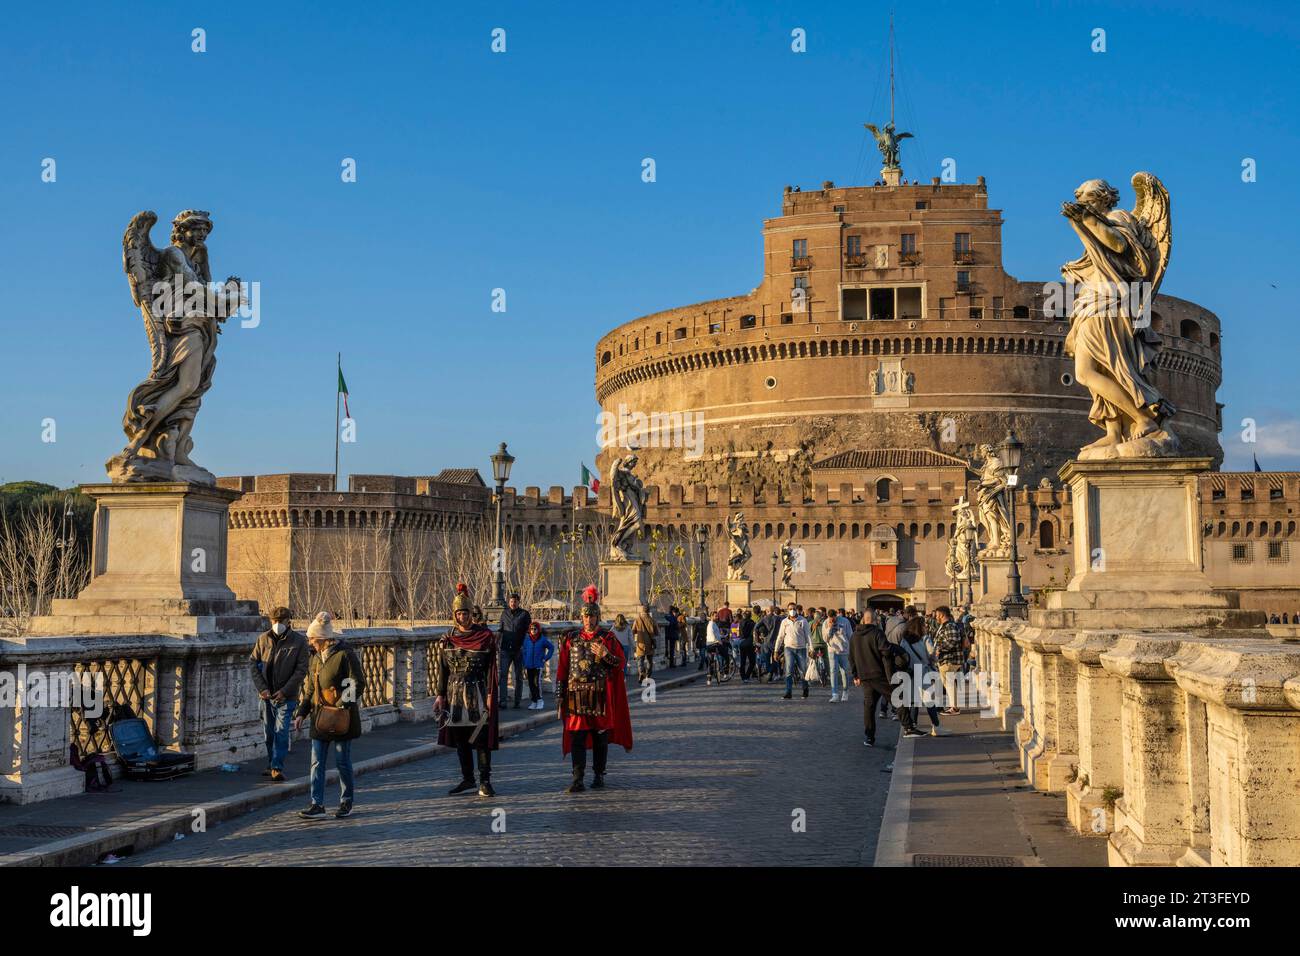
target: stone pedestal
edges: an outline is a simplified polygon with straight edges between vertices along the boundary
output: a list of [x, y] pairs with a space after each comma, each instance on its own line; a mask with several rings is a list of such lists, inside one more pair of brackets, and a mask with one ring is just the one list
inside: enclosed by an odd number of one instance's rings
[[1051, 592], [1045, 608], [1030, 615], [1035, 625], [1067, 628], [1193, 630], [1260, 627], [1264, 622], [1263, 612], [1241, 610], [1236, 593], [1214, 592], [1203, 570], [1198, 477], [1212, 465], [1209, 458], [1069, 461], [1058, 474], [1071, 488], [1074, 513], [1074, 575], [1065, 590]]
[[135, 634], [152, 633], [182, 636], [210, 633], [258, 631], [264, 626], [255, 601], [238, 601], [226, 582], [228, 508], [242, 493], [213, 486], [176, 482], [86, 485], [81, 490], [96, 501], [90, 584], [74, 599], [52, 601], [51, 614], [33, 620], [29, 634], [38, 635]]
[[1070, 633], [1054, 629], [1027, 627], [1015, 631], [1015, 640], [1023, 651], [1028, 685], [1026, 700], [1026, 719], [1018, 729], [1022, 769], [1030, 783], [1038, 790], [1061, 791], [1069, 784], [1072, 770], [1078, 763], [1077, 713], [1075, 703], [1076, 683], [1073, 663], [1061, 655], [1062, 645], [1071, 639]]
[[747, 579], [740, 580], [729, 580], [725, 581], [724, 596], [729, 606], [734, 609], [751, 607], [751, 581]]
[[649, 563], [641, 560], [603, 561], [600, 566], [601, 611], [604, 617], [611, 618], [619, 612], [632, 619], [643, 605], [648, 605], [649, 577]]
[[780, 588], [777, 593], [777, 607], [782, 610], [791, 603], [798, 603], [797, 593], [797, 589], [791, 588]]
[[978, 558], [979, 569], [978, 594], [972, 604], [972, 612], [978, 617], [996, 618], [1001, 615], [1003, 598], [1009, 593], [1009, 578], [1012, 565], [1010, 556], [992, 556], [980, 554]]

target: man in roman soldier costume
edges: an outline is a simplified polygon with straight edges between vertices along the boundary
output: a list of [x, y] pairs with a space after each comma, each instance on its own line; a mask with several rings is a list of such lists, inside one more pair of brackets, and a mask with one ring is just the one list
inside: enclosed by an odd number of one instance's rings
[[498, 701], [497, 697], [498, 637], [487, 627], [471, 620], [474, 607], [465, 584], [459, 583], [453, 605], [454, 627], [434, 644], [435, 715], [440, 723], [438, 743], [456, 748], [463, 780], [448, 793], [457, 794], [476, 788], [472, 752], [476, 752], [479, 773], [478, 794], [489, 798], [496, 793], [490, 783], [492, 751], [498, 748]]
[[593, 789], [603, 787], [609, 745], [615, 743], [630, 751], [633, 743], [624, 676], [625, 656], [619, 641], [613, 633], [600, 626], [599, 593], [593, 585], [583, 592], [582, 628], [569, 631], [564, 636], [558, 656], [556, 690], [559, 714], [563, 727], [563, 753], [572, 755], [572, 782], [566, 792], [583, 792], [588, 747], [593, 751]]

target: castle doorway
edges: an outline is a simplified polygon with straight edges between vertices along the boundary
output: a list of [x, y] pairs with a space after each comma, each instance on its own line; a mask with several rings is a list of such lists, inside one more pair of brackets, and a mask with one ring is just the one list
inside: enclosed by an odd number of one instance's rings
[[867, 601], [867, 606], [872, 609], [878, 611], [901, 611], [903, 607], [903, 601], [902, 597], [896, 594], [888, 593], [881, 593], [868, 596]]

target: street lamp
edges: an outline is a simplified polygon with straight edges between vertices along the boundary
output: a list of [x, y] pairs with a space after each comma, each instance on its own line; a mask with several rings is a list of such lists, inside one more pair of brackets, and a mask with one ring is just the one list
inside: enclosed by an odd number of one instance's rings
[[705, 606], [704, 565], [705, 550], [708, 537], [708, 530], [706, 525], [701, 524], [696, 527], [695, 534], [699, 555], [698, 569], [699, 585], [699, 607], [703, 610]]
[[777, 604], [776, 599], [776, 577], [779, 558], [779, 552], [773, 551], [771, 557], [772, 605], [775, 608]]
[[498, 622], [505, 605], [504, 588], [505, 584], [502, 515], [502, 503], [505, 487], [515, 458], [508, 453], [506, 443], [502, 441], [497, 452], [490, 457], [495, 484], [496, 516], [496, 546], [493, 563], [496, 572], [495, 579], [495, 593], [491, 607], [495, 614], [489, 618]]
[[1018, 541], [1015, 502], [1018, 483], [1018, 472], [1021, 462], [1023, 443], [1016, 439], [1013, 431], [1009, 430], [1005, 438], [998, 448], [999, 458], [1006, 478], [1009, 508], [1009, 520], [1011, 539], [1011, 567], [1008, 579], [1009, 593], [1001, 600], [1001, 615], [1004, 619], [1012, 617], [1026, 620], [1028, 607], [1027, 602], [1023, 595], [1018, 560]]

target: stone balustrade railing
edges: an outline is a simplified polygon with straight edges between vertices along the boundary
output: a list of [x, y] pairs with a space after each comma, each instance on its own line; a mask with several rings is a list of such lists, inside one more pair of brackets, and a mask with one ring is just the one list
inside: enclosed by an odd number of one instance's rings
[[1081, 834], [1108, 838], [1111, 865], [1300, 866], [1300, 817], [1296, 797], [1300, 782], [1300, 645], [1263, 631], [1169, 632], [1037, 628], [1025, 622], [977, 619], [975, 627], [981, 667], [991, 672], [988, 708], [1014, 736], [1026, 779], [1039, 790], [1065, 791], [1071, 825]]
[[[84, 775], [70, 767], [69, 748], [75, 742], [84, 754], [111, 751], [107, 724], [115, 706], [147, 720], [161, 748], [195, 753], [199, 769], [255, 758], [264, 746], [259, 702], [248, 657], [257, 636], [252, 633], [220, 633], [172, 637], [155, 635], [11, 638], [0, 641], [0, 802], [26, 803], [83, 792]], [[430, 676], [431, 643], [448, 630], [446, 626], [343, 628], [340, 635], [357, 651], [367, 680], [361, 701], [365, 729], [403, 721], [429, 720], [433, 710]], [[552, 636], [575, 626], [575, 622], [548, 622], [542, 626]], [[81, 693], [83, 684], [102, 687], [102, 696]]]

